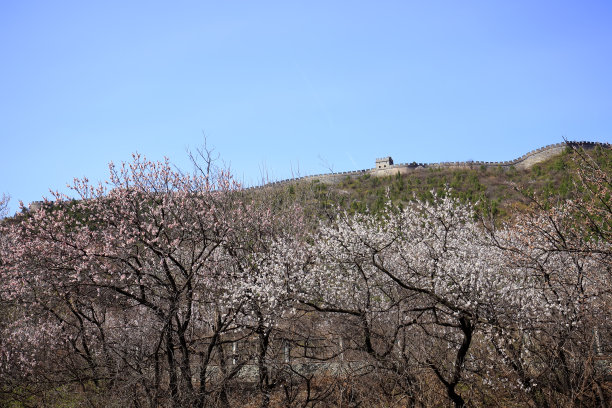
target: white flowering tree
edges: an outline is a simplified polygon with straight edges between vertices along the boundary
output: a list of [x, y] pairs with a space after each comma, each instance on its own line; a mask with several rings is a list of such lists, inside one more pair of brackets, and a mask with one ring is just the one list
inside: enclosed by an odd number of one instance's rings
[[314, 261], [295, 282], [295, 290], [302, 295], [301, 301], [317, 311], [337, 316], [342, 315], [351, 328], [344, 346], [365, 355], [390, 372], [401, 373], [404, 391], [409, 394], [414, 391], [417, 370], [426, 367], [432, 371], [456, 406], [463, 406], [465, 401], [457, 390], [458, 384], [465, 379], [465, 371], [475, 368], [476, 362], [470, 360], [470, 348], [476, 335], [482, 332], [487, 324], [501, 314], [520, 308], [524, 295], [519, 293], [523, 278], [512, 273], [500, 273], [497, 250], [474, 220], [474, 214], [469, 206], [461, 205], [447, 195], [435, 198], [433, 203], [415, 202], [400, 211], [390, 207], [382, 214], [340, 214], [332, 225], [322, 225], [314, 240]]
[[[269, 406], [272, 391], [281, 384], [287, 371], [285, 352], [286, 340], [294, 325], [293, 300], [289, 288], [287, 269], [292, 261], [286, 257], [287, 253], [278, 248], [294, 247], [303, 243], [306, 230], [301, 207], [277, 200], [273, 191], [253, 192], [253, 197], [244, 199], [250, 202], [249, 217], [243, 218], [239, 227], [241, 234], [226, 246], [224, 253], [231, 261], [232, 268], [231, 276], [224, 280], [225, 290], [223, 295], [227, 304], [240, 304], [241, 308], [236, 320], [244, 333], [251, 335], [250, 340], [255, 339], [255, 347], [248, 356], [255, 364], [257, 371], [257, 386], [260, 397], [261, 408]], [[243, 344], [238, 347], [249, 347]]]
[[[593, 224], [585, 223], [583, 215], [594, 215], [586, 202], [574, 201], [547, 208], [536, 202], [534, 210], [517, 216], [510, 227], [494, 233], [496, 243], [502, 251], [504, 270], [518, 270], [530, 280], [524, 292], [530, 293], [529, 300], [521, 309], [521, 313], [504, 323], [495, 326], [490, 340], [499, 358], [492, 361], [505, 379], [515, 378], [508, 384], [516, 392], [523, 393], [530, 402], [539, 406], [605, 406], [609, 404], [610, 390], [606, 388], [606, 377], [609, 373], [609, 360], [605, 359], [604, 340], [609, 339], [612, 284], [610, 270], [610, 243], [603, 228], [599, 229], [602, 233], [593, 234]], [[599, 216], [593, 216], [591, 222], [607, 222]]]

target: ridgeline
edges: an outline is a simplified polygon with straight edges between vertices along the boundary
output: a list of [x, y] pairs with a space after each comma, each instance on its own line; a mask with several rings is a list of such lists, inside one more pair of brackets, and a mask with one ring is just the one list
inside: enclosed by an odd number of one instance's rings
[[563, 200], [571, 198], [576, 192], [576, 171], [580, 163], [580, 153], [585, 153], [594, 160], [601, 169], [607, 172], [612, 171], [612, 146], [608, 143], [584, 142], [565, 142], [547, 146], [530, 152], [514, 160], [499, 162], [469, 161], [465, 162], [421, 163], [409, 163], [393, 164], [391, 157], [376, 159], [376, 167], [371, 169], [314, 175], [273, 182], [250, 190], [267, 190], [284, 191], [295, 199], [316, 204], [317, 211], [333, 210], [339, 206], [351, 212], [379, 211], [390, 198], [398, 206], [415, 198], [426, 199], [433, 197], [432, 193], [440, 193], [448, 187], [452, 189], [451, 193], [462, 200], [474, 203], [479, 211], [490, 211], [493, 215], [503, 218], [516, 211], [522, 211], [529, 206], [530, 196]]

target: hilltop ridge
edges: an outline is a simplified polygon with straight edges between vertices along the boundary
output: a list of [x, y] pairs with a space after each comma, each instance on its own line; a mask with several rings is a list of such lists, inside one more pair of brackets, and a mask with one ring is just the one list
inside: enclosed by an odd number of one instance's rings
[[604, 172], [612, 172], [612, 146], [608, 143], [568, 141], [542, 147], [529, 152], [513, 160], [498, 162], [475, 161], [431, 163], [403, 163], [395, 164], [390, 156], [376, 159], [376, 167], [370, 169], [314, 175], [273, 182], [251, 189], [277, 189], [286, 193], [288, 198], [313, 205], [315, 214], [342, 207], [350, 212], [376, 212], [382, 210], [389, 200], [399, 206], [414, 199], [431, 200], [433, 192], [439, 194], [450, 188], [453, 196], [476, 205], [478, 210], [489, 211], [503, 219], [530, 206], [528, 195], [534, 195], [561, 200], [571, 199], [576, 192], [576, 171], [580, 161], [577, 149], [584, 149]]
[[[495, 162], [481, 161], [444, 162], [436, 163], [402, 163], [394, 164], [391, 156], [376, 160], [375, 168], [302, 176], [268, 183], [264, 186], [282, 185], [295, 182], [308, 181], [317, 181], [328, 184], [334, 184], [343, 180], [347, 177], [357, 177], [369, 174], [370, 176], [381, 177], [399, 174], [408, 174], [415, 171], [431, 168], [450, 169], [470, 169], [483, 167], [487, 168], [518, 169], [529, 169], [535, 165], [545, 161], [564, 152], [567, 147], [576, 147], [589, 150], [599, 147], [608, 149], [612, 148], [610, 143], [583, 141], [568, 141], [545, 146], [526, 153], [520, 157], [512, 160]], [[385, 159], [390, 159], [381, 169], [378, 164], [384, 163]]]

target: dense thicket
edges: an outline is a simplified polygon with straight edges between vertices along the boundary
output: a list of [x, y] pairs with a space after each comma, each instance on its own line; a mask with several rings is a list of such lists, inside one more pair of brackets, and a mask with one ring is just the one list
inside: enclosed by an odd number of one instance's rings
[[331, 206], [323, 188], [243, 191], [225, 170], [216, 168], [206, 155], [194, 174], [179, 173], [167, 162], [156, 163], [135, 155], [133, 163], [113, 166], [108, 184], [95, 186], [84, 180], [74, 181], [75, 201], [58, 194], [55, 201], [2, 224], [0, 234], [0, 402], [17, 406], [280, 406], [524, 406], [608, 406], [611, 402], [611, 234], [610, 174], [597, 157], [568, 152], [578, 164], [568, 166], [572, 176], [564, 201], [554, 194], [534, 196], [527, 191], [521, 199], [523, 211], [504, 215], [503, 222], [471, 204], [468, 197], [448, 186], [412, 199], [389, 194], [371, 209]]

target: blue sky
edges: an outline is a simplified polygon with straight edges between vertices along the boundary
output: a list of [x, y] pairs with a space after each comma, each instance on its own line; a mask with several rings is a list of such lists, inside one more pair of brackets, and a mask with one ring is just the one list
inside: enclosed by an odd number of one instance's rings
[[61, 189], [76, 176], [102, 181], [108, 174], [107, 163], [126, 161], [135, 150], [155, 160], [167, 156], [180, 166], [188, 168], [186, 149], [201, 146], [203, 135], [245, 184], [258, 183], [264, 170], [272, 179], [284, 179], [298, 172], [302, 175], [373, 167], [375, 157], [390, 155], [398, 162], [431, 162], [465, 160], [508, 160], [545, 145], [568, 139], [612, 142], [612, 3], [608, 1], [255, 1], [198, 2], [112, 1], [6, 1], [0, 2], [0, 191], [12, 195], [11, 209], [48, 195], [49, 189]]

